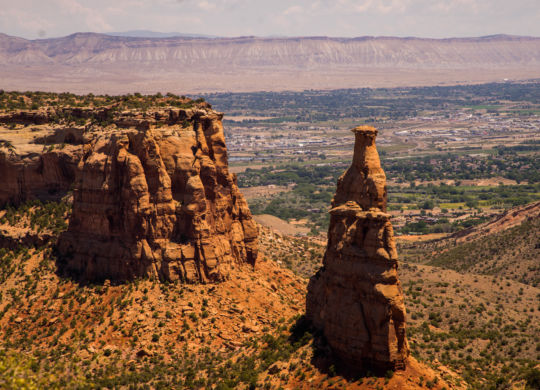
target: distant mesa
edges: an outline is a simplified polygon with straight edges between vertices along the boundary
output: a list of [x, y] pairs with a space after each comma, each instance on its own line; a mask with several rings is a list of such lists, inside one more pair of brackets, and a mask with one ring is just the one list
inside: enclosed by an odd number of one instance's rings
[[[500, 81], [504, 79], [526, 80], [540, 77], [540, 38], [502, 35], [486, 37], [441, 39], [385, 37], [366, 36], [353, 38], [321, 37], [210, 37], [197, 34], [161, 33], [141, 30], [103, 34], [93, 33], [76, 33], [65, 37], [31, 40], [0, 34], [0, 77], [4, 90], [41, 90], [61, 92], [118, 94], [135, 92], [150, 93], [170, 91], [182, 93], [268, 91], [351, 88], [462, 84]], [[173, 90], [176, 84], [182, 90]]]
[[403, 369], [409, 353], [405, 330], [405, 310], [403, 294], [397, 273], [398, 261], [390, 215], [386, 213], [386, 177], [381, 167], [375, 143], [377, 129], [367, 126], [361, 126], [352, 130], [355, 134], [355, 141], [353, 161], [349, 169], [339, 178], [336, 193], [332, 201], [332, 205], [327, 247], [322, 267], [310, 280], [308, 287], [306, 314], [316, 328], [322, 331], [335, 356], [347, 367], [358, 370], [374, 369], [387, 370]]

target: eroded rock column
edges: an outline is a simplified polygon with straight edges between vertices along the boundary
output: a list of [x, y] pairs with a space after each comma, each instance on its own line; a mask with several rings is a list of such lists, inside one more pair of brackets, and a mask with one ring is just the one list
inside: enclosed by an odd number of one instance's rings
[[397, 272], [398, 260], [390, 217], [386, 212], [386, 178], [381, 166], [375, 143], [377, 130], [369, 126], [361, 126], [352, 130], [355, 134], [355, 147], [352, 165], [339, 179], [332, 205], [327, 247], [322, 267], [311, 279], [308, 286], [306, 315], [316, 327], [321, 329], [336, 357], [347, 366], [354, 369], [376, 368], [381, 369], [403, 369], [409, 352], [405, 331], [405, 309], [403, 295]]

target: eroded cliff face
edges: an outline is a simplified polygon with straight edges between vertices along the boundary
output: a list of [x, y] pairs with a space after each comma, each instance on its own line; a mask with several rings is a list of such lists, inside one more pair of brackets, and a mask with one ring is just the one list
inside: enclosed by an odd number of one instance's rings
[[[237, 187], [234, 176], [228, 171], [227, 154], [221, 121], [222, 115], [209, 110], [172, 110], [165, 116], [152, 121], [139, 118], [127, 118], [124, 123], [127, 128], [98, 135], [90, 144], [86, 145], [74, 191], [73, 210], [68, 229], [60, 238], [58, 247], [63, 256], [63, 269], [86, 280], [123, 280], [147, 276], [154, 276], [164, 280], [177, 280], [189, 282], [219, 281], [227, 277], [230, 267], [239, 263], [254, 264], [257, 256], [257, 229], [246, 202]], [[161, 118], [167, 123], [159, 128]]]
[[[173, 108], [142, 112], [133, 110], [119, 112], [108, 109], [76, 109], [60, 112], [54, 110], [30, 113], [21, 112], [0, 116], [0, 123], [18, 124], [12, 129], [5, 129], [1, 135], [11, 136], [15, 142], [32, 133], [33, 141], [16, 145], [14, 150], [0, 149], [0, 172], [4, 181], [0, 191], [0, 202], [18, 203], [33, 198], [44, 199], [46, 194], [66, 191], [73, 187], [73, 207], [67, 231], [61, 234], [58, 241], [59, 270], [85, 281], [122, 281], [140, 277], [155, 277], [161, 280], [191, 282], [222, 281], [235, 264], [255, 264], [258, 250], [257, 240], [258, 232], [246, 202], [237, 187], [235, 176], [229, 172], [221, 114], [214, 111], [204, 102], [185, 109]], [[60, 126], [53, 124], [58, 117], [79, 120], [84, 126]]]
[[390, 217], [386, 212], [386, 177], [381, 167], [375, 144], [377, 130], [372, 127], [363, 126], [352, 129], [356, 137], [353, 162], [350, 168], [340, 177], [332, 204], [327, 250], [324, 257], [323, 266], [309, 281], [306, 308], [307, 316], [317, 328], [321, 329], [336, 357], [347, 366], [354, 369], [376, 368], [381, 369], [402, 369], [409, 354], [405, 331], [405, 309], [403, 295], [397, 272], [398, 260]]

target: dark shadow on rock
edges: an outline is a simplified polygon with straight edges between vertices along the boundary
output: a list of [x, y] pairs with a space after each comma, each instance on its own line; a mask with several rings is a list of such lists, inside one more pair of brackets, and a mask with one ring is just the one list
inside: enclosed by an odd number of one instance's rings
[[70, 267], [74, 254], [68, 251], [62, 253], [58, 248], [58, 242], [52, 246], [52, 257], [56, 264], [56, 270], [55, 272], [58, 277], [62, 279], [68, 279], [82, 287], [95, 286], [99, 288], [105, 286], [124, 284], [133, 280], [136, 278], [130, 279], [132, 280], [120, 281], [111, 280], [104, 278], [93, 278], [91, 279], [85, 278], [83, 273], [76, 269]]
[[290, 328], [291, 334], [288, 340], [297, 348], [311, 343], [311, 347], [313, 352], [311, 363], [320, 373], [325, 374], [330, 377], [339, 376], [350, 382], [354, 382], [363, 378], [378, 377], [384, 377], [388, 378], [393, 375], [393, 371], [371, 365], [368, 361], [364, 362], [362, 367], [352, 367], [339, 359], [333, 353], [322, 331], [316, 329], [306, 316], [302, 314]]

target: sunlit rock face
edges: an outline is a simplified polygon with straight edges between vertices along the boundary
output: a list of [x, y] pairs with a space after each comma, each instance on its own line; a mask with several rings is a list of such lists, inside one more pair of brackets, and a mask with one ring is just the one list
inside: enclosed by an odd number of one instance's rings
[[85, 145], [74, 185], [73, 210], [68, 229], [59, 239], [60, 269], [87, 281], [109, 280], [122, 281], [140, 277], [155, 277], [163, 280], [189, 282], [211, 282], [226, 279], [231, 268], [239, 264], [255, 264], [258, 248], [257, 240], [258, 232], [247, 204], [237, 186], [235, 176], [228, 171], [227, 152], [221, 120], [223, 115], [208, 109], [172, 109], [149, 114], [116, 118], [114, 130], [99, 132]]

